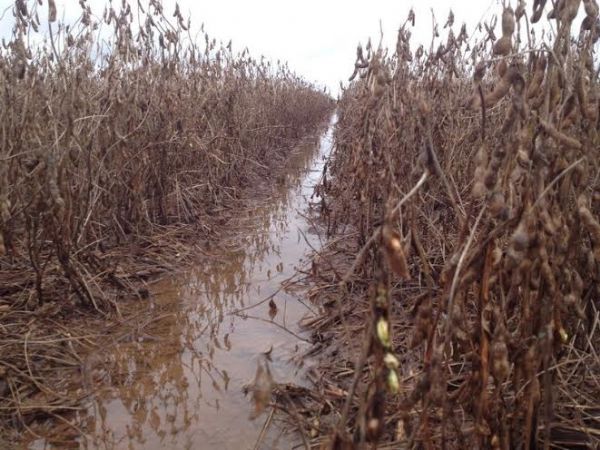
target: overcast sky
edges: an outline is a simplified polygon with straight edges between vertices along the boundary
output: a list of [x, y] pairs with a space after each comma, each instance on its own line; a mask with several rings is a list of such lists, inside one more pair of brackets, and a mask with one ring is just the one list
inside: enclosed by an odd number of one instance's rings
[[299, 1], [265, 0], [243, 1], [230, 0], [210, 1], [184, 0], [180, 2], [182, 11], [189, 11], [194, 22], [204, 21], [206, 30], [211, 34], [224, 40], [233, 39], [234, 47], [239, 48], [247, 46], [253, 54], [261, 53], [273, 59], [287, 60], [292, 68], [307, 78], [336, 89], [340, 79], [346, 80], [352, 74], [357, 44], [366, 42], [369, 37], [378, 42], [381, 19], [386, 44], [394, 49], [398, 27], [406, 18], [411, 7], [415, 9], [417, 18], [414, 39], [428, 42], [431, 35], [431, 7], [443, 25], [451, 7], [458, 21], [464, 21], [473, 26], [487, 9], [498, 10], [497, 1], [439, 0], [303, 0]]
[[[288, 61], [292, 69], [311, 81], [327, 86], [335, 93], [340, 80], [346, 80], [352, 72], [356, 48], [359, 42], [365, 43], [369, 37], [378, 43], [380, 20], [382, 24], [385, 44], [393, 49], [398, 28], [406, 18], [410, 8], [414, 7], [416, 15], [416, 26], [413, 31], [415, 41], [428, 43], [431, 35], [431, 8], [435, 13], [438, 20], [443, 25], [451, 8], [455, 15], [455, 31], [459, 30], [462, 22], [467, 23], [469, 34], [484, 15], [498, 14], [502, 8], [500, 0], [319, 0], [286, 1], [282, 0], [179, 0], [180, 9], [184, 16], [191, 15], [193, 29], [198, 29], [203, 22], [210, 36], [227, 43], [232, 38], [234, 50], [241, 50], [247, 46], [254, 56], [264, 55], [273, 60], [278, 59]], [[77, 0], [56, 0], [59, 15], [68, 19], [79, 16], [80, 10]], [[87, 0], [95, 14], [101, 15], [107, 0]], [[5, 36], [9, 29], [10, 10], [0, 24], [0, 34]], [[170, 15], [175, 9], [175, 0], [163, 0], [165, 12]], [[0, 13], [12, 4], [12, 0], [0, 0]], [[114, 0], [115, 5], [120, 5], [120, 0]], [[41, 11], [46, 12], [46, 1]]]

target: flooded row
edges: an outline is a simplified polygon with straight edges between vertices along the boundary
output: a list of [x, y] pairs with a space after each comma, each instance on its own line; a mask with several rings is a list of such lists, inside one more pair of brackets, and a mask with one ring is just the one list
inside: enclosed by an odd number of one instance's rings
[[[218, 247], [207, 251], [215, 256], [208, 263], [197, 267], [184, 274], [167, 278], [152, 286], [150, 299], [155, 312], [150, 318], [140, 319], [139, 332], [101, 354], [91, 355], [86, 362], [85, 375], [92, 387], [95, 377], [109, 377], [110, 389], [95, 393], [91, 407], [81, 415], [85, 435], [79, 443], [86, 448], [171, 449], [201, 448], [206, 449], [255, 449], [267, 414], [250, 421], [253, 410], [251, 398], [244, 394], [244, 386], [251, 382], [261, 359], [268, 357], [275, 381], [302, 384], [307, 364], [298, 364], [302, 354], [309, 347], [297, 323], [312, 309], [299, 296], [283, 288], [282, 283], [294, 277], [309, 252], [320, 245], [310, 220], [310, 204], [314, 186], [322, 175], [323, 167], [331, 149], [332, 129], [331, 125], [318, 141], [296, 148], [287, 163], [287, 168], [272, 189], [271, 194], [248, 200], [247, 214], [237, 220], [230, 237]], [[272, 426], [266, 436], [261, 436], [260, 448], [290, 448], [298, 438], [280, 426]]]

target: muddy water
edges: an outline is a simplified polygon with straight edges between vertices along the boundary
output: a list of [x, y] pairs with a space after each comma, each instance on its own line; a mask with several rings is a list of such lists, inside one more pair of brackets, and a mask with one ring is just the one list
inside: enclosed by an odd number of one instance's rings
[[[208, 250], [215, 255], [209, 264], [200, 266], [183, 275], [172, 277], [153, 286], [151, 300], [156, 314], [140, 320], [138, 332], [106, 351], [110, 354], [90, 358], [86, 369], [87, 377], [109, 377], [110, 390], [96, 394], [92, 406], [83, 416], [86, 437], [80, 442], [86, 448], [148, 449], [253, 449], [269, 411], [252, 421], [248, 419], [253, 409], [251, 398], [243, 394], [243, 386], [254, 378], [258, 361], [270, 350], [271, 368], [275, 381], [302, 384], [307, 364], [299, 365], [297, 359], [308, 348], [297, 322], [309, 312], [310, 306], [302, 303], [296, 294], [279, 289], [283, 281], [293, 276], [312, 246], [319, 247], [319, 237], [311, 231], [308, 207], [313, 188], [320, 178], [324, 162], [331, 149], [331, 126], [315, 145], [300, 146], [289, 160], [285, 175], [279, 179], [268, 198], [248, 199], [248, 212], [227, 240], [217, 248]], [[298, 438], [274, 423], [258, 448], [293, 448]], [[266, 302], [252, 307], [272, 294], [277, 313]]]

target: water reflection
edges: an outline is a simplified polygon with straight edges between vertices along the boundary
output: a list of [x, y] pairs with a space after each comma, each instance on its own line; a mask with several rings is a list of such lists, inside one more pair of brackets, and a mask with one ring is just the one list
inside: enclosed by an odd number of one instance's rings
[[[325, 158], [331, 148], [331, 126], [318, 142], [298, 148], [289, 162], [289, 169], [268, 200], [247, 199], [251, 206], [247, 215], [240, 220], [238, 233], [233, 233], [224, 243], [225, 251], [213, 250], [218, 256], [210, 264], [198, 267], [184, 276], [163, 281], [154, 287], [153, 301], [156, 312], [152, 319], [140, 318], [137, 332], [120, 340], [103, 355], [92, 355], [86, 365], [86, 375], [90, 380], [111, 375], [109, 391], [98, 393], [92, 406], [81, 417], [86, 435], [80, 442], [86, 448], [162, 449], [167, 448], [239, 449], [253, 448], [265, 419], [248, 420], [252, 407], [242, 392], [242, 386], [253, 378], [258, 358], [271, 347], [272, 370], [275, 380], [302, 383], [301, 370], [289, 360], [307, 345], [282, 328], [299, 333], [297, 322], [308, 311], [292, 294], [279, 290], [281, 282], [295, 273], [295, 268], [312, 246], [319, 247], [318, 237], [308, 232], [311, 226], [304, 217], [313, 186], [320, 178]], [[260, 448], [290, 448], [294, 436], [280, 436], [274, 431]], [[277, 312], [271, 319], [272, 308], [266, 302], [239, 315], [230, 313], [255, 304], [273, 294]], [[265, 322], [271, 320], [282, 327]]]

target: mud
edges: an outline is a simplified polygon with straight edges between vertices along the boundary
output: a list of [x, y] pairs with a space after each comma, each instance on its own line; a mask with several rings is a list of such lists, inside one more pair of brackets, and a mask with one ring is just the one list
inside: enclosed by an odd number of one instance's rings
[[[151, 286], [149, 298], [154, 314], [141, 316], [137, 327], [140, 331], [86, 358], [84, 372], [89, 388], [102, 378], [110, 388], [93, 393], [90, 407], [79, 415], [83, 434], [75, 440], [83, 447], [97, 449], [182, 449], [191, 448], [214, 449], [251, 449], [255, 447], [269, 411], [254, 420], [249, 419], [253, 409], [250, 396], [244, 394], [244, 387], [252, 380], [258, 363], [268, 355], [273, 376], [277, 382], [303, 384], [305, 372], [311, 363], [300, 356], [310, 347], [298, 323], [313, 307], [302, 301], [302, 292], [286, 289], [311, 250], [320, 246], [320, 240], [310, 221], [313, 187], [320, 179], [325, 161], [331, 149], [332, 124], [316, 143], [304, 145], [296, 149], [269, 194], [247, 199], [247, 204], [228, 237], [215, 248], [206, 248], [212, 256], [209, 263], [195, 267], [185, 273], [167, 277]], [[299, 438], [276, 420], [260, 443], [260, 448], [292, 448]], [[32, 448], [45, 448], [46, 440], [33, 442]]]

